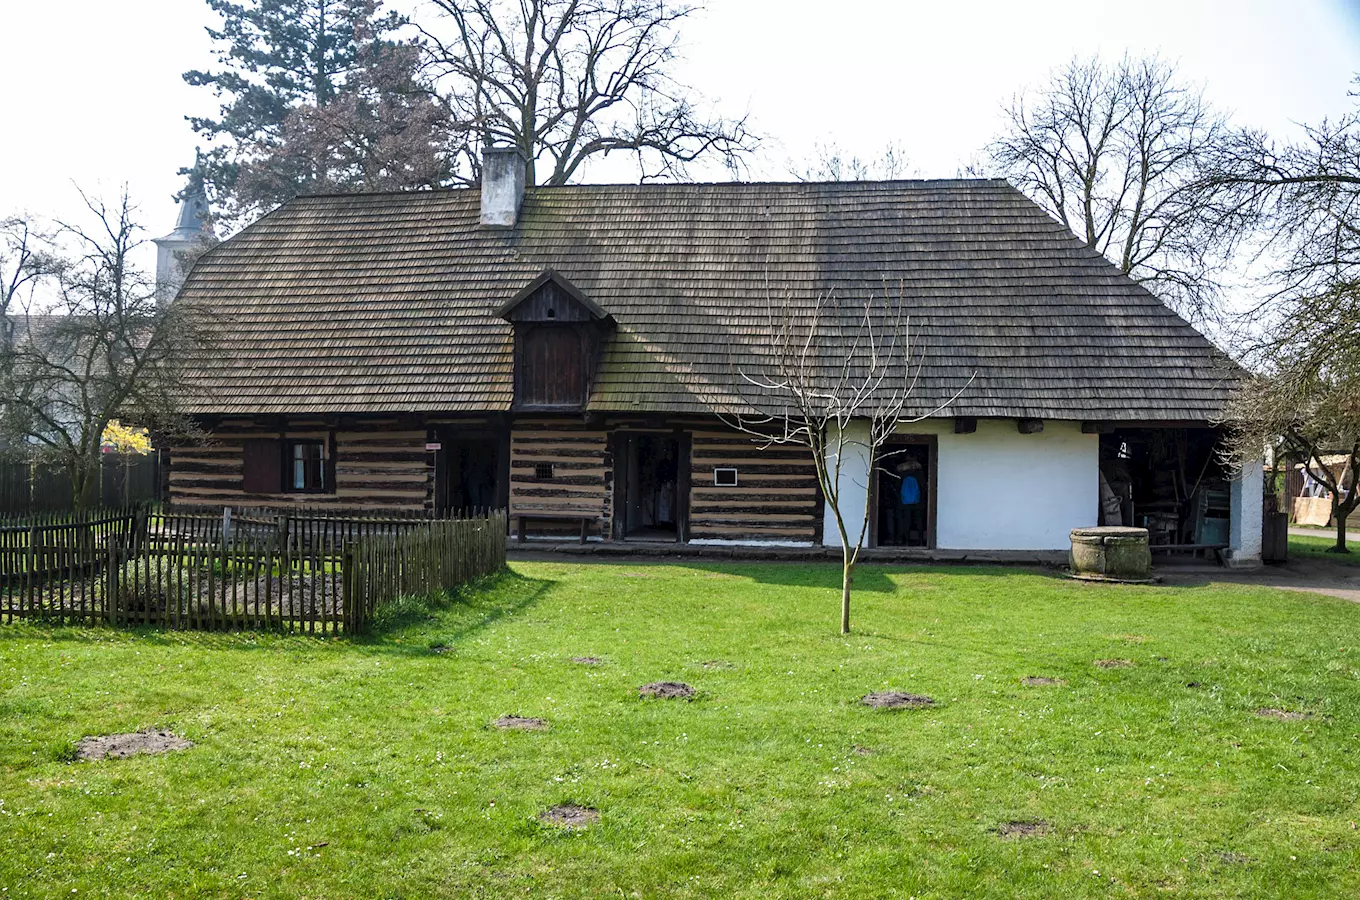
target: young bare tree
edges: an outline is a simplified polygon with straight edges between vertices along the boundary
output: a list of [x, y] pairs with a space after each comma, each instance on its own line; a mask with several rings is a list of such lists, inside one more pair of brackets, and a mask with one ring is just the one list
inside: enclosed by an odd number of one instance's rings
[[1200, 160], [1224, 131], [1223, 121], [1207, 105], [1201, 92], [1180, 81], [1174, 67], [1156, 58], [1107, 63], [1098, 59], [1074, 60], [1054, 74], [1048, 84], [1032, 97], [1018, 96], [1007, 111], [1008, 131], [986, 148], [993, 172], [1009, 180], [1127, 275], [1140, 282], [1192, 322], [1216, 319], [1220, 274], [1228, 258], [1223, 244], [1207, 239], [1211, 231], [1193, 190]]
[[70, 477], [77, 508], [91, 503], [98, 480], [102, 437], [109, 422], [119, 418], [164, 434], [192, 435], [193, 425], [180, 413], [185, 396], [182, 368], [189, 355], [203, 346], [206, 332], [192, 309], [177, 303], [159, 303], [154, 283], [133, 263], [133, 255], [142, 242], [126, 190], [114, 205], [85, 197], [93, 226], [63, 224], [57, 237], [61, 257], [43, 285], [27, 297], [22, 310], [12, 314], [16, 332], [0, 357], [0, 446], [38, 462], [63, 468]]
[[[903, 302], [892, 300], [886, 290], [857, 300], [829, 293], [804, 303], [789, 294], [778, 296], [767, 287], [767, 304], [758, 333], [745, 350], [742, 364], [731, 364], [734, 393], [713, 403], [715, 412], [730, 427], [749, 435], [763, 447], [786, 446], [807, 448], [813, 458], [819, 487], [836, 526], [842, 552], [841, 633], [849, 634], [853, 576], [868, 533], [874, 467], [891, 455], [884, 447], [901, 425], [921, 420], [936, 411], [913, 412], [909, 405], [915, 383], [908, 334], [909, 319]], [[868, 463], [870, 475], [863, 484], [853, 482], [846, 469], [856, 455]], [[849, 517], [853, 495], [863, 498], [865, 513], [862, 522]]]
[[756, 143], [744, 119], [732, 120], [704, 114], [695, 93], [673, 78], [678, 25], [694, 11], [692, 6], [660, 0], [431, 0], [442, 14], [439, 21], [417, 23], [430, 51], [429, 64], [455, 119], [467, 130], [468, 170], [479, 172], [477, 153], [484, 144], [518, 147], [528, 161], [528, 184], [565, 185], [592, 158], [612, 153], [634, 154], [643, 178], [683, 177], [688, 164], [713, 156], [734, 167]]

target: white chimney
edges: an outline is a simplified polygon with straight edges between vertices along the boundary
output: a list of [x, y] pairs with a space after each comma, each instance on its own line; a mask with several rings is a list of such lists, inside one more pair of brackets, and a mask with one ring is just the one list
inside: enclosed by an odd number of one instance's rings
[[481, 179], [481, 212], [480, 221], [483, 226], [495, 228], [511, 228], [515, 226], [524, 196], [527, 164], [524, 156], [517, 148], [500, 148], [486, 147], [483, 152]]

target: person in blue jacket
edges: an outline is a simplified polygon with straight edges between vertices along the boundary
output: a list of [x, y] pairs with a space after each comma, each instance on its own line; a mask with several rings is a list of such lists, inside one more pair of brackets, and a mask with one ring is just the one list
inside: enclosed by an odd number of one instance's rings
[[908, 458], [901, 461], [892, 467], [891, 474], [898, 479], [896, 494], [888, 511], [886, 534], [880, 536], [881, 543], [891, 545], [906, 545], [912, 542], [912, 531], [917, 528], [918, 513], [922, 510], [923, 490], [921, 464], [915, 459]]

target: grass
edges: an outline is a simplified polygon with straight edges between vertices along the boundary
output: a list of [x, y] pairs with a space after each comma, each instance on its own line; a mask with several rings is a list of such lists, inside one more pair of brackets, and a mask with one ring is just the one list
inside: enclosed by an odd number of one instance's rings
[[1291, 534], [1288, 539], [1288, 550], [1291, 557], [1301, 557], [1321, 560], [1341, 565], [1349, 565], [1360, 566], [1360, 540], [1348, 534], [1347, 546], [1350, 552], [1345, 554], [1328, 552], [1336, 543], [1334, 530], [1330, 535], [1319, 531], [1318, 536], [1306, 536]]
[[[984, 569], [864, 568], [859, 576], [854, 635], [836, 635], [838, 570], [828, 565], [593, 565], [525, 562], [445, 605], [408, 604], [388, 614], [383, 635], [366, 641], [6, 626], [0, 638], [0, 895], [412, 897], [458, 895], [755, 897], [994, 896], [1342, 896], [1360, 893], [1360, 664], [1360, 609], [1336, 599], [1238, 586], [1123, 587], [1080, 584], [1042, 573]], [[175, 729], [197, 745], [166, 756], [72, 763], [80, 737], [152, 727]], [[576, 833], [538, 822], [536, 813], [559, 802], [596, 806], [602, 820]], [[935, 708], [872, 711], [857, 702], [865, 692], [893, 688], [931, 695]], [[695, 702], [639, 700], [637, 686], [654, 680], [684, 680], [699, 690]], [[504, 713], [548, 718], [548, 732], [500, 732], [487, 724]], [[1001, 838], [1004, 822], [1048, 822], [1046, 835]], [[1304, 721], [1274, 721], [1253, 714], [1264, 706], [1309, 714]], [[1056, 687], [1023, 687], [1030, 675], [1065, 679]], [[1132, 668], [1099, 669], [1096, 659], [1130, 659]], [[604, 659], [598, 667], [568, 661], [585, 654]]]

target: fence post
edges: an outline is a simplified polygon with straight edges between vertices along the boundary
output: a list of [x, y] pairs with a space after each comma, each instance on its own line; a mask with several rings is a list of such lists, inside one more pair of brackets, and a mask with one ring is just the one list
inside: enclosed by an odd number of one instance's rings
[[354, 599], [353, 594], [353, 546], [346, 544], [342, 550], [341, 563], [341, 610], [340, 608], [342, 627], [348, 635], [353, 632], [353, 625], [352, 612]]

